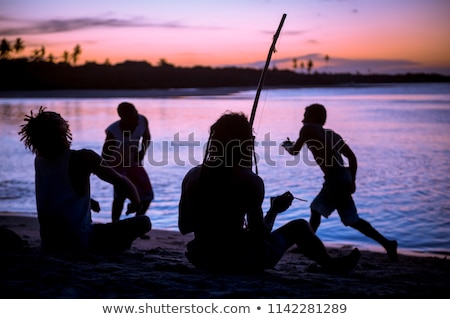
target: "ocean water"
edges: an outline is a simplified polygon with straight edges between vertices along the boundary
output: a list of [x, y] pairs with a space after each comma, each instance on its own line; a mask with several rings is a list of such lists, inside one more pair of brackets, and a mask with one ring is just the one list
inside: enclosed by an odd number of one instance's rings
[[[402, 250], [449, 254], [450, 247], [450, 84], [428, 84], [377, 85], [329, 88], [267, 89], [261, 95], [254, 125], [257, 146], [258, 174], [265, 180], [266, 194], [264, 209], [268, 209], [269, 198], [288, 191], [309, 202], [295, 201], [289, 210], [279, 215], [275, 228], [295, 218], [309, 218], [309, 204], [320, 189], [323, 179], [321, 172], [305, 148], [298, 157], [292, 157], [280, 148], [279, 144], [289, 136], [294, 141], [298, 134], [305, 106], [318, 102], [324, 104], [328, 111], [327, 127], [339, 132], [358, 156], [357, 190], [354, 197], [360, 215], [388, 238], [397, 239]], [[177, 216], [181, 181], [189, 169], [201, 163], [210, 125], [225, 111], [240, 111], [250, 115], [255, 90], [223, 95], [157, 98], [117, 98], [117, 93], [111, 98], [0, 98], [0, 141], [2, 148], [0, 155], [0, 211], [18, 215], [35, 216], [34, 172], [33, 155], [24, 148], [17, 133], [25, 115], [41, 106], [60, 113], [69, 121], [73, 135], [73, 148], [88, 148], [100, 152], [105, 137], [104, 129], [117, 118], [116, 106], [125, 99], [135, 104], [139, 111], [148, 118], [153, 141], [144, 164], [154, 186], [155, 198], [148, 213], [156, 229], [177, 230]], [[343, 226], [336, 212], [327, 219], [323, 219], [318, 234], [325, 242], [361, 246], [377, 250], [377, 244], [353, 229]], [[90, 179], [92, 197], [99, 201], [102, 208], [101, 213], [93, 213], [94, 221], [109, 222], [113, 187], [94, 176]]]

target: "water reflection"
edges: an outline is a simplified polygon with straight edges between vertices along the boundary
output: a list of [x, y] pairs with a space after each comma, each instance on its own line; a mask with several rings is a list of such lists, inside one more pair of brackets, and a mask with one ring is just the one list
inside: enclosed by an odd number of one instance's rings
[[[256, 117], [254, 129], [257, 142], [269, 141], [278, 144], [287, 137], [296, 139], [305, 106], [320, 101], [327, 107], [329, 119], [326, 126], [334, 129], [344, 137], [358, 156], [359, 168], [355, 198], [359, 212], [377, 228], [382, 229], [386, 236], [399, 239], [400, 246], [423, 250], [450, 250], [448, 235], [450, 231], [450, 91], [450, 85], [418, 85], [414, 87], [407, 86], [328, 89], [318, 88], [308, 89], [270, 90], [263, 94]], [[155, 199], [149, 212], [156, 228], [177, 229], [177, 209], [181, 180], [188, 170], [202, 160], [204, 146], [208, 137], [209, 126], [226, 110], [250, 113], [254, 95], [252, 91], [225, 96], [176, 98], [128, 98], [149, 120], [154, 147], [144, 163], [154, 185]], [[24, 115], [42, 105], [53, 111], [61, 113], [70, 123], [74, 139], [74, 148], [91, 148], [100, 153], [105, 136], [104, 129], [117, 118], [116, 107], [123, 99], [114, 97], [105, 99], [75, 99], [53, 98], [0, 99], [0, 139], [3, 150], [0, 157], [0, 211], [12, 211], [33, 214], [35, 210], [33, 157], [20, 142], [17, 134]], [[261, 144], [257, 147], [259, 173], [266, 183], [266, 197], [290, 191], [297, 196], [311, 201], [321, 187], [322, 179], [320, 169], [310, 166], [307, 152], [292, 167], [286, 164], [292, 157], [284, 155], [276, 145], [268, 147]], [[333, 215], [322, 224], [318, 234], [326, 241], [372, 243], [351, 229], [343, 229], [337, 215]], [[92, 194], [102, 205], [102, 212], [93, 216], [97, 220], [110, 221], [112, 188], [92, 176]], [[307, 203], [296, 202], [290, 210], [280, 216], [279, 225], [295, 218], [309, 218], [309, 208]], [[268, 199], [264, 204], [267, 209]]]

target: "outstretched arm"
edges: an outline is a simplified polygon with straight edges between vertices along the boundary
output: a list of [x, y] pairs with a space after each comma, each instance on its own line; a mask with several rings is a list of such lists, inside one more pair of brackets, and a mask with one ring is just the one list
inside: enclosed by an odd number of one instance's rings
[[298, 154], [305, 143], [307, 139], [307, 137], [306, 139], [307, 133], [304, 126], [300, 131], [299, 136], [295, 143], [294, 144], [289, 140], [286, 141], [282, 143], [282, 145], [290, 155], [296, 155]]

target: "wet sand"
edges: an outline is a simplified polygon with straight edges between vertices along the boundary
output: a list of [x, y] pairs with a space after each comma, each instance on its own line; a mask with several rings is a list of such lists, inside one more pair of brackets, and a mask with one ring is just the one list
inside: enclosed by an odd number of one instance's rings
[[[360, 298], [371, 299], [418, 298], [422, 299], [435, 298], [450, 298], [450, 261], [444, 256], [412, 255], [400, 254], [398, 263], [389, 262], [385, 253], [362, 250], [362, 257], [357, 267], [348, 274], [325, 274], [310, 260], [304, 257], [294, 249], [288, 251], [276, 267], [256, 274], [216, 273], [195, 268], [184, 256], [185, 245], [192, 237], [169, 231], [159, 230], [151, 230], [149, 240], [139, 239], [135, 241], [131, 249], [122, 254], [114, 255], [44, 255], [40, 249], [39, 226], [36, 218], [15, 216], [4, 214], [0, 216], [0, 227], [7, 228], [20, 235], [24, 241], [22, 246], [11, 249], [11, 244], [4, 240], [0, 245], [0, 274], [1, 298], [115, 298], [166, 298], [170, 299], [185, 298], [276, 298], [340, 298], [351, 299]], [[331, 255], [347, 254], [354, 247], [350, 246], [326, 246]]]

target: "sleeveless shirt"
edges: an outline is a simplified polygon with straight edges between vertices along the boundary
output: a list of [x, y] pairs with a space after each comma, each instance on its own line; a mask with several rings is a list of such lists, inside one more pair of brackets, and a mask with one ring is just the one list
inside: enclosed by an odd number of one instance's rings
[[132, 131], [123, 131], [120, 126], [120, 120], [113, 123], [107, 127], [106, 131], [107, 135], [112, 136], [116, 143], [117, 151], [112, 153], [117, 157], [113, 160], [116, 165], [127, 166], [138, 166], [139, 164], [138, 156], [140, 145], [140, 141], [146, 129], [147, 125], [147, 121], [143, 115], [138, 115], [138, 124], [136, 128]]
[[89, 246], [89, 241], [92, 230], [92, 224], [90, 208], [90, 189], [82, 196], [76, 194], [70, 182], [69, 171], [69, 162], [72, 151], [67, 149], [60, 157], [53, 159], [48, 159], [37, 156], [35, 160], [35, 181], [37, 209], [40, 226], [41, 241], [43, 249], [59, 249], [55, 247], [66, 249], [87, 249]]

